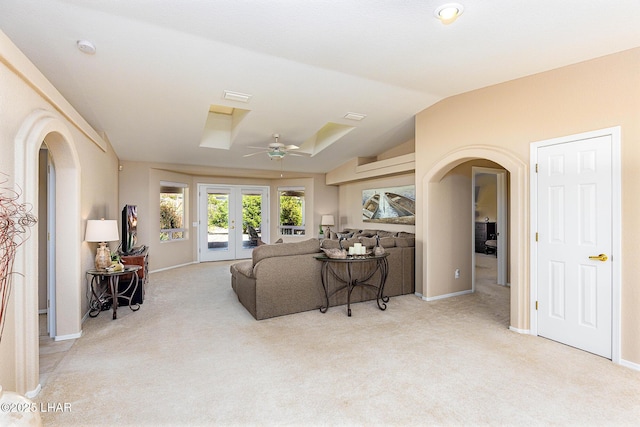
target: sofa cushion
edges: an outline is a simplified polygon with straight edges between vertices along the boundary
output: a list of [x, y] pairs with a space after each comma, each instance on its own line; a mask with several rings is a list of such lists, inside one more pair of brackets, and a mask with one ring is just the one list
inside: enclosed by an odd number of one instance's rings
[[377, 233], [378, 235], [379, 230], [373, 229], [364, 229], [366, 230], [362, 230], [360, 234], [363, 235], [367, 235], [367, 237], [371, 237], [376, 235]]
[[261, 260], [267, 258], [284, 256], [315, 253], [320, 252], [320, 241], [317, 239], [309, 239], [304, 241], [298, 242], [276, 244], [259, 246], [253, 250], [252, 255], [253, 267]]
[[398, 232], [397, 237], [404, 238], [415, 238], [415, 234], [414, 233], [404, 232]]
[[[380, 245], [384, 248], [390, 248], [396, 246], [395, 237], [383, 237], [378, 240], [380, 240]], [[375, 237], [359, 237], [360, 241], [365, 247], [370, 248], [376, 246], [377, 242]]]
[[350, 228], [346, 228], [341, 232], [346, 233], [350, 233], [354, 235], [360, 233], [361, 231], [360, 229]]
[[[326, 239], [322, 241], [321, 246], [324, 249], [336, 249], [340, 247], [339, 242], [336, 238], [336, 240], [332, 239]], [[343, 243], [343, 248], [347, 248], [344, 245], [344, 241]]]
[[231, 267], [232, 274], [234, 269], [238, 272], [248, 277], [253, 277], [253, 262], [250, 260], [245, 260], [247, 261], [243, 261], [233, 264]]
[[359, 239], [363, 246], [364, 246], [367, 248], [371, 248], [375, 246], [376, 246], [377, 242], [375, 237], [360, 237]]
[[396, 232], [393, 232], [382, 230], [378, 230], [377, 233], [378, 236], [382, 238], [383, 237], [397, 237], [395, 236], [399, 233]]
[[415, 245], [415, 238], [408, 238], [410, 237], [402, 238], [399, 237], [395, 239], [396, 246], [401, 247], [414, 247]]
[[347, 239], [353, 237], [354, 232], [335, 232], [331, 231], [330, 238], [333, 239], [338, 239], [343, 238]]

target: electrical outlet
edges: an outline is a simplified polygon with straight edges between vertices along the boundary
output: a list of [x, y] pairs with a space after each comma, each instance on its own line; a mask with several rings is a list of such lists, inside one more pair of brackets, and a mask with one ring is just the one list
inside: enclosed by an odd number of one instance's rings
[[455, 279], [459, 279], [460, 277], [460, 270], [461, 269], [457, 268], [454, 273], [454, 275]]

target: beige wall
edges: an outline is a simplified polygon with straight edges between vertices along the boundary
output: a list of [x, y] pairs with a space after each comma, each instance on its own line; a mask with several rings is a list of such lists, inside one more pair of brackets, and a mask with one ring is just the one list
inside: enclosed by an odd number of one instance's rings
[[[519, 164], [528, 166], [530, 144], [537, 141], [620, 125], [622, 132], [622, 253], [620, 258], [622, 263], [621, 358], [634, 363], [640, 363], [640, 291], [633, 278], [640, 276], [640, 264], [633, 261], [640, 236], [640, 203], [634, 195], [640, 188], [637, 173], [640, 159], [640, 48], [489, 87], [446, 99], [418, 114], [416, 120], [416, 168], [417, 194], [425, 194], [426, 186], [437, 187], [435, 183], [425, 184], [422, 180], [435, 174], [434, 168], [451, 168], [438, 163], [445, 159], [455, 159], [457, 152], [490, 152], [501, 158], [512, 159], [511, 179], [516, 176], [513, 169]], [[439, 223], [429, 219], [428, 224], [421, 221], [421, 217], [443, 216], [445, 208], [434, 202], [431, 196], [426, 206], [420, 206], [417, 230], [420, 242], [417, 257], [427, 269], [427, 283], [420, 283], [420, 288], [427, 292], [450, 276], [449, 268], [440, 268], [440, 257], [428, 248], [445, 244], [446, 236], [439, 236]], [[516, 281], [524, 277], [524, 283], [512, 288], [511, 325], [516, 328], [526, 330], [530, 327], [529, 313], [514, 305], [526, 306], [529, 289], [528, 276], [529, 265], [526, 261], [518, 269]], [[529, 184], [526, 173], [518, 173], [518, 182], [510, 188], [511, 215], [522, 215], [528, 221]], [[525, 223], [525, 228], [519, 231], [523, 247], [518, 249], [520, 259], [527, 259], [529, 230]], [[513, 211], [514, 206], [524, 207], [524, 212]]]
[[[63, 305], [58, 311], [56, 335], [62, 338], [81, 335], [81, 320], [87, 311], [85, 271], [92, 267], [96, 245], [83, 242], [86, 219], [109, 217], [117, 212], [117, 159], [111, 146], [99, 137], [4, 34], [0, 32], [0, 153], [0, 171], [8, 176], [3, 187], [20, 188], [22, 192], [21, 202], [32, 204], [34, 213], [39, 213], [38, 164], [38, 151], [43, 140], [48, 144], [60, 183], [64, 189], [73, 188], [71, 192], [57, 191], [56, 202], [61, 210], [58, 216], [58, 237], [63, 244], [57, 246], [58, 301]], [[4, 331], [0, 345], [0, 384], [6, 389], [25, 393], [34, 391], [38, 384], [38, 334], [37, 323], [39, 258], [38, 247], [38, 232], [47, 223], [41, 222], [32, 229], [29, 240], [20, 248], [16, 257], [15, 278]]]
[[404, 155], [408, 154], [415, 153], [415, 139], [410, 139], [412, 140], [407, 141], [380, 154], [376, 158], [377, 161], [385, 160]]

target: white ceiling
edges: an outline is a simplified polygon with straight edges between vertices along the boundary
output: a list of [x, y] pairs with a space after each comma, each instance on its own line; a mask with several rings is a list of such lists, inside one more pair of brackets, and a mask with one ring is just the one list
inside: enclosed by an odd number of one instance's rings
[[[286, 157], [284, 167], [287, 171], [326, 172], [354, 157], [375, 155], [413, 138], [415, 114], [448, 96], [638, 46], [640, 46], [640, 0], [458, 0], [466, 7], [462, 16], [452, 25], [443, 25], [432, 16], [435, 8], [447, 0], [99, 0], [1, 0], [0, 5], [0, 27], [98, 132], [105, 132], [122, 160], [164, 162], [188, 165], [280, 170], [280, 162], [268, 160], [267, 154], [243, 157], [252, 151], [245, 146], [266, 146], [278, 132], [282, 143], [301, 145], [330, 122], [356, 128], [312, 157]], [[228, 106], [251, 110], [235, 131], [230, 149], [203, 148], [199, 146], [210, 105]], [[225, 89], [253, 95], [249, 103], [223, 100]], [[98, 48], [95, 55], [82, 54], [75, 46], [79, 39], [89, 40]], [[347, 112], [364, 113], [367, 117], [358, 123], [344, 118]]]

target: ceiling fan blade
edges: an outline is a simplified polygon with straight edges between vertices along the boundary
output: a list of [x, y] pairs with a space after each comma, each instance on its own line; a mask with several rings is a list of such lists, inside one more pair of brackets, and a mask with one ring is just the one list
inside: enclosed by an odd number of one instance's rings
[[310, 157], [311, 155], [307, 153], [303, 153], [287, 152], [287, 155], [293, 156], [304, 157]]
[[248, 157], [253, 156], [259, 154], [268, 153], [268, 151], [261, 151], [257, 152], [251, 153], [244, 155], [242, 156], [244, 157]]
[[295, 145], [288, 145], [281, 147], [286, 150], [295, 150], [300, 148], [299, 146]]

